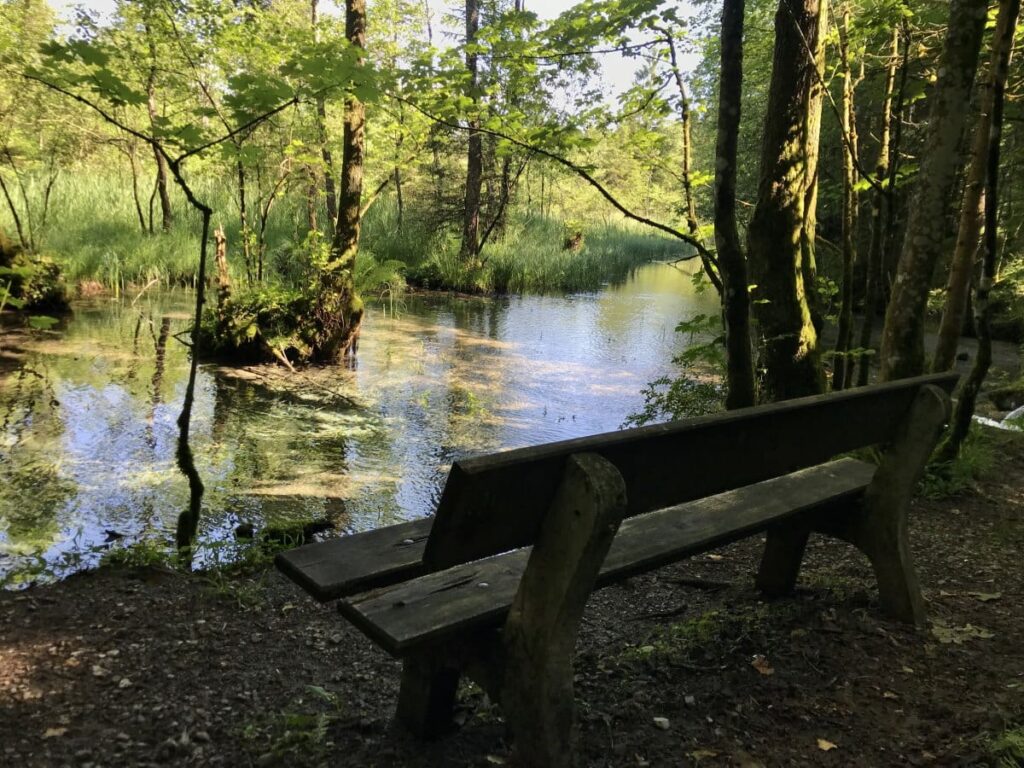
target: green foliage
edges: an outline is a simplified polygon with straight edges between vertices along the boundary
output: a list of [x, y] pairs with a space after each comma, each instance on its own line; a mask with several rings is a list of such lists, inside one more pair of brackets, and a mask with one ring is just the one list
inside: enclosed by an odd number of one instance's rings
[[714, 413], [723, 409], [726, 393], [722, 373], [725, 364], [724, 343], [720, 320], [712, 316], [699, 314], [690, 319], [680, 322], [674, 330], [687, 337], [687, 347], [672, 360], [681, 371], [674, 378], [662, 377], [648, 384], [641, 392], [645, 402], [640, 411], [630, 414], [623, 426], [641, 426], [645, 424]]
[[135, 568], [174, 567], [176, 554], [170, 543], [156, 539], [147, 538], [127, 544], [118, 544], [112, 547], [104, 556], [101, 561], [101, 566], [116, 568]]
[[[50, 257], [28, 253], [18, 250], [7, 259], [0, 259], [0, 292], [4, 300], [0, 304], [0, 310], [3, 304], [26, 311], [44, 311], [61, 312], [67, 310], [68, 304], [65, 286], [60, 268]], [[33, 328], [44, 329], [56, 323], [55, 319], [42, 316], [29, 317], [29, 323]]]
[[1019, 768], [1024, 765], [1024, 726], [1009, 727], [1001, 733], [988, 740], [987, 751], [992, 765], [996, 768]]
[[347, 708], [337, 694], [317, 685], [307, 685], [303, 694], [292, 700], [286, 710], [275, 713], [245, 726], [242, 734], [246, 742], [252, 745], [253, 751], [258, 755], [271, 754], [279, 764], [288, 764], [294, 761], [305, 763], [312, 760], [325, 758], [333, 745], [330, 736], [330, 727], [347, 716]]
[[310, 321], [314, 303], [308, 293], [300, 290], [264, 284], [233, 294], [223, 305], [207, 307], [203, 319], [202, 350], [213, 357], [253, 362], [265, 361], [283, 354], [290, 359], [304, 359], [309, 357], [315, 343], [315, 326]]
[[933, 462], [928, 465], [920, 484], [920, 492], [924, 497], [934, 499], [949, 497], [973, 491], [977, 482], [991, 470], [998, 438], [991, 429], [975, 424], [971, 429], [956, 459], [949, 462]]

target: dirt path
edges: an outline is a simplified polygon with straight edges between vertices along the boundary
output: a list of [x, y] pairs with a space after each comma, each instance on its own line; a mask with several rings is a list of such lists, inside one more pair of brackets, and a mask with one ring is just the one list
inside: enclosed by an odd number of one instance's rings
[[[1024, 538], [1024, 439], [1001, 436], [996, 467], [975, 493], [915, 505], [913, 535], [933, 627], [917, 633], [879, 619], [869, 569], [858, 555], [836, 542], [814, 542], [796, 597], [764, 604], [750, 587], [760, 545], [753, 540], [606, 590], [592, 599], [581, 640], [577, 691], [586, 766], [988, 765], [995, 737], [1024, 723], [1024, 574], [1019, 561]], [[388, 727], [400, 668], [328, 608], [316, 605], [272, 572], [240, 577], [185, 576], [154, 568], [87, 574], [53, 586], [0, 595], [0, 766], [289, 765], [382, 766], [501, 765], [507, 758], [499, 712], [473, 687], [463, 692], [459, 731], [439, 743], [424, 746], [393, 734]]]

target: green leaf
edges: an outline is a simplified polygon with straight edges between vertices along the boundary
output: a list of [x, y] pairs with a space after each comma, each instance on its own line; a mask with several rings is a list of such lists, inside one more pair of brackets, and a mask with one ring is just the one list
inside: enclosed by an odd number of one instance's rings
[[50, 329], [59, 323], [59, 319], [53, 317], [41, 315], [37, 315], [28, 317], [28, 323], [30, 327], [36, 330], [48, 330]]

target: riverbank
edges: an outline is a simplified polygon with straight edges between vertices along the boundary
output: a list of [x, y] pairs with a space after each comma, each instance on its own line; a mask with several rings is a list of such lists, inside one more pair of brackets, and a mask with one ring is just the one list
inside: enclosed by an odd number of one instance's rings
[[[851, 548], [825, 539], [813, 542], [796, 597], [764, 604], [750, 586], [761, 545], [754, 539], [600, 592], [590, 601], [579, 644], [577, 687], [584, 763], [593, 766], [688, 765], [979, 765], [1024, 759], [1024, 665], [1019, 640], [1024, 633], [1024, 574], [1018, 564], [1024, 537], [1024, 436], [991, 432], [993, 465], [973, 490], [942, 500], [917, 500], [912, 512], [912, 538], [932, 625], [916, 632], [880, 619], [869, 567]], [[0, 596], [0, 763], [22, 766], [79, 765], [439, 766], [502, 765], [507, 756], [499, 711], [474, 687], [464, 689], [457, 733], [426, 746], [392, 733], [389, 727], [400, 667], [327, 607], [316, 604], [270, 569], [234, 575], [188, 575], [154, 567], [91, 572], [57, 584]]]

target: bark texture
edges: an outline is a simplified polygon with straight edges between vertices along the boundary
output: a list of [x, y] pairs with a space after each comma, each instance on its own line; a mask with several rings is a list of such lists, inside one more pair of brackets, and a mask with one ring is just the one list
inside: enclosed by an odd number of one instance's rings
[[[932, 364], [932, 371], [940, 372], [952, 369], [966, 318], [971, 280], [979, 250], [982, 227], [985, 214], [984, 197], [995, 94], [994, 84], [991, 77], [982, 96], [981, 111], [975, 131], [971, 155], [971, 163], [964, 189], [957, 240], [946, 288], [946, 301], [939, 332], [938, 342]], [[1011, 58], [1014, 38], [1005, 25], [1015, 24], [1004, 6], [1001, 10], [993, 40], [993, 47], [990, 58], [993, 67], [1005, 57], [1008, 65]], [[1005, 51], [1001, 49], [1002, 44], [1010, 47]]]
[[824, 386], [816, 326], [812, 312], [814, 271], [813, 246], [816, 199], [817, 146], [820, 123], [821, 94], [819, 64], [824, 43], [822, 32], [828, 0], [780, 0], [775, 19], [776, 35], [768, 106], [764, 129], [757, 203], [748, 230], [748, 252], [754, 288], [755, 311], [763, 338], [764, 396], [772, 401], [820, 393]]
[[944, 245], [945, 229], [940, 223], [946, 219], [959, 172], [964, 162], [962, 145], [970, 98], [974, 82], [987, 12], [986, 0], [952, 0], [947, 35], [929, 115], [927, 136], [921, 160], [921, 170], [912, 202], [904, 241], [887, 311], [881, 346], [881, 379], [888, 380], [919, 375], [925, 368], [924, 323], [927, 300], [933, 274]]
[[941, 449], [941, 458], [951, 460], [958, 454], [970, 428], [979, 392], [992, 362], [991, 311], [990, 294], [996, 278], [999, 245], [998, 230], [999, 179], [1005, 93], [1015, 30], [1020, 10], [1020, 0], [1001, 0], [996, 34], [993, 40], [993, 51], [990, 81], [992, 103], [986, 173], [984, 257], [982, 275], [976, 292], [975, 314], [978, 348], [972, 370], [959, 388], [956, 407], [949, 436]]
[[[336, 228], [331, 248], [330, 260], [324, 275], [324, 285], [317, 310], [322, 335], [313, 356], [319, 361], [333, 361], [355, 350], [363, 312], [362, 304], [355, 292], [354, 274], [361, 229], [361, 205], [364, 174], [365, 134], [365, 105], [351, 93], [345, 103], [343, 146], [343, 162]], [[366, 44], [366, 0], [349, 0], [346, 4], [346, 35], [349, 43], [364, 51]]]
[[750, 311], [747, 266], [738, 231], [736, 209], [737, 148], [741, 114], [743, 63], [744, 0], [723, 0], [721, 35], [721, 58], [719, 107], [716, 152], [715, 203], [715, 238], [722, 283], [721, 292], [727, 351], [727, 408], [732, 409], [755, 405], [755, 387], [751, 344]]
[[[483, 145], [482, 136], [479, 131], [480, 122], [478, 114], [474, 114], [469, 123], [469, 128], [463, 228], [463, 234], [460, 255], [463, 259], [475, 259], [479, 251], [480, 211], [483, 168]], [[471, 97], [474, 103], [478, 102], [478, 57], [472, 47], [475, 43], [479, 27], [479, 0], [465, 0], [466, 23], [465, 38], [468, 47], [466, 55], [466, 66], [469, 77], [468, 85]]]
[[[868, 350], [871, 345], [875, 319], [881, 294], [883, 262], [883, 252], [886, 241], [886, 225], [885, 208], [892, 205], [892, 185], [874, 188], [871, 201], [870, 238], [866, 267], [864, 310], [858, 345], [861, 350]], [[875, 178], [881, 185], [889, 175], [893, 115], [892, 111], [898, 64], [900, 59], [900, 33], [898, 28], [893, 28], [891, 52], [887, 69], [880, 130], [878, 157], [875, 168]], [[860, 355], [857, 376], [857, 386], [863, 386], [868, 383], [872, 356]]]

